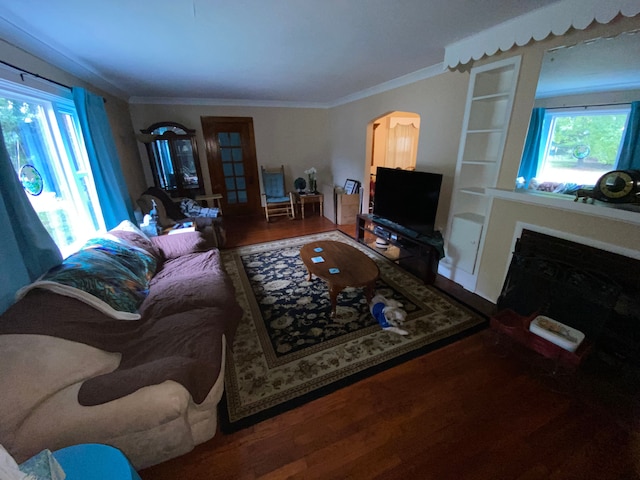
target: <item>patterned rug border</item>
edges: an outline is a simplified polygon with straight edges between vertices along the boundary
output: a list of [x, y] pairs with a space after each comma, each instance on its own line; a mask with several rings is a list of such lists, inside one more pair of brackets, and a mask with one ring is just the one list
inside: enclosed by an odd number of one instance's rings
[[[278, 242], [277, 247], [271, 242], [248, 246], [253, 248], [240, 247], [225, 254], [231, 256], [238, 271], [244, 269], [242, 262], [242, 256], [254, 253], [273, 250], [303, 243], [308, 243], [317, 239], [327, 239], [327, 233], [334, 233], [338, 234], [330, 239], [341, 241], [357, 248], [375, 261], [384, 262], [386, 268], [391, 268], [401, 273], [405, 280], [409, 278], [411, 282], [409, 286], [415, 289], [425, 287], [424, 283], [381, 255], [358, 243], [342, 232], [336, 231], [306, 236], [296, 237]], [[302, 350], [279, 357], [275, 353], [268, 337], [268, 333], [264, 322], [255, 322], [258, 335], [269, 367], [277, 367], [298, 359], [309, 356], [335, 346], [368, 335], [377, 334], [381, 331], [377, 324], [373, 324], [365, 330], [359, 330]], [[421, 304], [421, 300], [411, 293], [411, 289], [407, 290], [407, 286], [401, 286], [391, 277], [387, 276], [384, 282], [397, 290], [401, 290], [406, 297], [414, 303]], [[261, 318], [261, 312], [255, 296], [246, 299], [253, 318]], [[252, 287], [245, 275], [239, 275], [245, 291], [252, 291]], [[423, 312], [408, 313], [407, 321]], [[340, 313], [340, 307], [338, 307], [338, 316]], [[422, 308], [429, 308], [427, 305]]]
[[[221, 251], [227, 272], [231, 274], [240, 303], [249, 310], [245, 315], [255, 328], [263, 331], [257, 335], [270, 369], [282, 365], [312, 356], [320, 350], [325, 350], [351, 341], [362, 342], [367, 336], [392, 335], [375, 326], [329, 341], [317, 346], [277, 359], [268, 340], [264, 338], [264, 322], [253, 322], [262, 318], [258, 305], [241, 263], [240, 254], [258, 253], [319, 240], [333, 240], [342, 241], [359, 249], [372, 258], [381, 266], [403, 276], [403, 280], [414, 287], [427, 290], [470, 315], [468, 320], [427, 338], [427, 344], [415, 346], [410, 343], [399, 348], [392, 348], [385, 352], [341, 368], [331, 374], [323, 375], [299, 386], [286, 390], [281, 401], [277, 403], [278, 395], [273, 395], [262, 401], [254, 402], [242, 418], [230, 418], [230, 392], [237, 392], [236, 376], [232, 374], [234, 367], [233, 353], [228, 351], [226, 386], [221, 404], [220, 419], [222, 432], [229, 433], [248, 427], [375, 374], [442, 347], [486, 328], [489, 320], [483, 314], [453, 298], [445, 292], [424, 283], [381, 255], [355, 241], [351, 237], [338, 230], [239, 247]], [[394, 285], [406, 295], [413, 296], [406, 286]], [[392, 279], [385, 278], [385, 282], [394, 283]], [[240, 401], [234, 397], [234, 406]]]

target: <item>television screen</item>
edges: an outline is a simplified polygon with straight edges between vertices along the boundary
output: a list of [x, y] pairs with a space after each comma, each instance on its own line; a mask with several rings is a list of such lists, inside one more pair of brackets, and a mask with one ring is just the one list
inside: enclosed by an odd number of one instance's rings
[[431, 234], [434, 230], [442, 178], [442, 174], [378, 167], [376, 175], [374, 198], [373, 214], [388, 220], [420, 234]]

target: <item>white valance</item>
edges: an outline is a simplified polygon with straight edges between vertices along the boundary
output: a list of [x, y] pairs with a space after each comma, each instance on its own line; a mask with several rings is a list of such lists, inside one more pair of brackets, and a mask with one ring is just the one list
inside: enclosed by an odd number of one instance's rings
[[390, 118], [389, 128], [394, 128], [398, 125], [409, 125], [415, 128], [420, 128], [420, 118], [395, 117]]
[[526, 44], [531, 40], [540, 41], [551, 35], [563, 35], [572, 27], [579, 30], [584, 30], [595, 21], [602, 24], [608, 23], [619, 14], [628, 17], [632, 17], [640, 13], [640, 0], [564, 0], [559, 2], [518, 17], [449, 45], [445, 49], [445, 66], [452, 67], [467, 63], [472, 59], [477, 60], [486, 55], [490, 56], [499, 51], [507, 51], [516, 45], [521, 46]]

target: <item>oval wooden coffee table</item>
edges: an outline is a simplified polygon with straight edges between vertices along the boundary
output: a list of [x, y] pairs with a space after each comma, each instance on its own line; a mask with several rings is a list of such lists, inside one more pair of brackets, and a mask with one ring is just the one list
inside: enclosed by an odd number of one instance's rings
[[[300, 251], [301, 258], [309, 273], [308, 281], [315, 275], [328, 283], [331, 305], [331, 316], [336, 316], [337, 296], [345, 287], [364, 287], [367, 303], [373, 297], [376, 281], [379, 277], [379, 269], [375, 262], [366, 255], [354, 247], [338, 241], [318, 241], [304, 245]], [[325, 261], [316, 263], [311, 259], [317, 257], [322, 257]], [[338, 269], [339, 273], [331, 273], [332, 269]], [[319, 247], [322, 251], [316, 251]]]

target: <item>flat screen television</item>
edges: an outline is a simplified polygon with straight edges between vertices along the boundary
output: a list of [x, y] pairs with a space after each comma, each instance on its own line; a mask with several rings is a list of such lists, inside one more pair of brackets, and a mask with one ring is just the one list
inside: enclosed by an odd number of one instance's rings
[[376, 172], [373, 214], [387, 220], [400, 225], [419, 234], [432, 234], [435, 229], [435, 220], [437, 211], [442, 180], [442, 174], [378, 167]]

